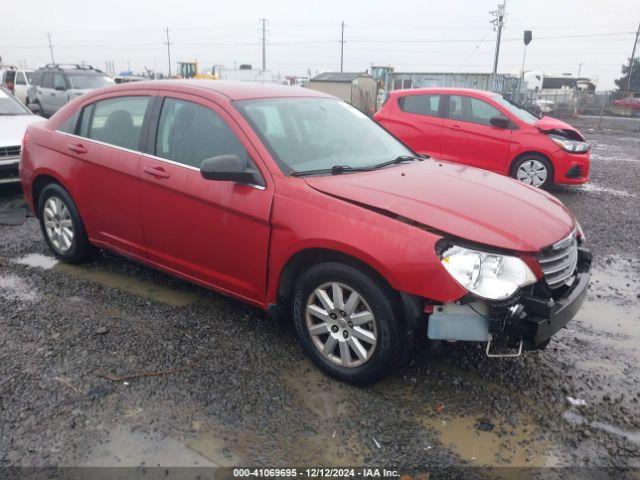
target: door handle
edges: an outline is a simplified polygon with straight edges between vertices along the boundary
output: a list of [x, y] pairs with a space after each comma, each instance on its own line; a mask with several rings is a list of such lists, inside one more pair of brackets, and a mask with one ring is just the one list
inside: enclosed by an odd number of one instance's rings
[[457, 129], [455, 130], [461, 129], [460, 125], [456, 124], [455, 124], [450, 127], [453, 129]]
[[82, 144], [78, 143], [71, 143], [73, 144], [68, 144], [68, 149], [78, 154], [87, 153], [87, 149]]
[[157, 167], [145, 166], [143, 169], [144, 172], [155, 177], [160, 178], [169, 178], [170, 174], [161, 167]]

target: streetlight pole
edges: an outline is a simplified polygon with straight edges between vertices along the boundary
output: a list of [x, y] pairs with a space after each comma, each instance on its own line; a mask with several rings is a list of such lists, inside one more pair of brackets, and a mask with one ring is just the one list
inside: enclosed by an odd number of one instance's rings
[[343, 70], [343, 63], [344, 43], [345, 43], [344, 38], [344, 33], [345, 25], [344, 21], [342, 21], [341, 26], [341, 39], [340, 44], [341, 42], [340, 62], [340, 71], [342, 74]]
[[166, 32], [166, 40], [168, 59], [168, 76], [171, 77], [171, 62], [170, 47], [169, 30], [167, 26], [165, 30]]

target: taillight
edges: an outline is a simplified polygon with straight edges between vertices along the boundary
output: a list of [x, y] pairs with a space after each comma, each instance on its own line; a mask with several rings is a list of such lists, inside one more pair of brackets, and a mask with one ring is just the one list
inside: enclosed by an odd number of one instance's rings
[[13, 93], [14, 91], [14, 83], [10, 82], [7, 82], [6, 85], [9, 90]]

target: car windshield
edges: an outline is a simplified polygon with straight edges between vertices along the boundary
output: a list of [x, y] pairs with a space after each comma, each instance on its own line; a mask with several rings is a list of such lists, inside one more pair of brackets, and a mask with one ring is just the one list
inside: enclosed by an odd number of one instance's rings
[[114, 84], [114, 81], [110, 78], [102, 75], [88, 74], [69, 74], [68, 76], [72, 89], [95, 89], [103, 87]]
[[528, 111], [520, 107], [501, 96], [502, 95], [497, 95], [493, 97], [495, 101], [505, 108], [511, 113], [515, 115], [521, 120], [529, 124], [534, 124], [539, 118], [534, 115]]
[[0, 88], [0, 115], [29, 115], [32, 113], [10, 94], [5, 90]]
[[355, 108], [337, 99], [323, 98], [274, 98], [266, 99], [239, 101], [234, 103], [264, 142], [285, 174], [328, 169], [338, 165], [344, 170], [367, 168], [404, 156], [410, 157], [414, 154], [375, 122]]

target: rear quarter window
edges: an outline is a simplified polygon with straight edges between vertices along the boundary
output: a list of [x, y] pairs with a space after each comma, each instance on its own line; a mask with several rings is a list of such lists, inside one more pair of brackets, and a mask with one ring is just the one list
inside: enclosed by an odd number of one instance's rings
[[438, 116], [440, 107], [440, 103], [441, 95], [407, 95], [399, 98], [398, 100], [398, 104], [401, 110], [407, 113], [430, 116]]

